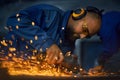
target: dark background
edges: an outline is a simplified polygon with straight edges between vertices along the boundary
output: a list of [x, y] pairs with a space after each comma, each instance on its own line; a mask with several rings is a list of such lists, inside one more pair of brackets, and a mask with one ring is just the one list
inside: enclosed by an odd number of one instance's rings
[[19, 10], [27, 7], [33, 5], [43, 3], [51, 4], [59, 7], [60, 8], [65, 9], [63, 10], [74, 9], [79, 7], [94, 6], [99, 8], [103, 8], [106, 10], [104, 11], [115, 10], [120, 10], [120, 0], [0, 0], [0, 37], [2, 32], [4, 34], [7, 32], [5, 31], [4, 30], [4, 25], [5, 27], [7, 17], [11, 15], [13, 13]]
[[[120, 11], [120, 0], [0, 0], [0, 38], [4, 36], [8, 32], [4, 29], [6, 25], [6, 21], [8, 17], [9, 16], [14, 13], [18, 11], [19, 10], [23, 9], [30, 6], [38, 4], [42, 4], [46, 3], [47, 4], [51, 4], [56, 6], [64, 10], [79, 8], [79, 7], [94, 6], [98, 8], [103, 9], [104, 9], [106, 13], [106, 11], [116, 10]], [[82, 59], [82, 64], [83, 66], [86, 70], [96, 65], [95, 61], [99, 54], [102, 53], [102, 46], [98, 36], [94, 36], [94, 37], [88, 40], [78, 40], [76, 43], [77, 50], [74, 51], [78, 54], [82, 54], [82, 58], [79, 59]]]

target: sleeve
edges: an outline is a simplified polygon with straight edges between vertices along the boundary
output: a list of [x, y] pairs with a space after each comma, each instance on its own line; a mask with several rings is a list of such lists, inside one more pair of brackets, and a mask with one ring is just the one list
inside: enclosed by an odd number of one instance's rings
[[[49, 47], [54, 43], [54, 39], [53, 41], [52, 38], [49, 36], [47, 34], [41, 27], [45, 25], [42, 24], [42, 19], [41, 21], [43, 14], [43, 12], [42, 11], [38, 11], [40, 12], [36, 14], [36, 13], [33, 15], [39, 15], [35, 17], [39, 17], [37, 18], [36, 18], [33, 20], [30, 15], [26, 12], [25, 11], [21, 11], [21, 12], [14, 15], [8, 18], [7, 25], [7, 26], [11, 26], [12, 28], [13, 33], [19, 37], [20, 38], [25, 40], [23, 41], [25, 41], [34, 48], [38, 50], [42, 49], [43, 51], [47, 50], [45, 49]], [[41, 22], [41, 24], [39, 25], [36, 23]], [[35, 20], [35, 19], [39, 19], [40, 20]]]
[[[103, 47], [103, 52], [100, 56], [99, 59], [99, 63], [101, 63], [101, 64], [106, 62], [104, 61], [106, 61], [115, 54], [116, 54], [118, 50], [120, 45], [119, 46], [119, 42], [120, 36], [119, 38], [120, 28], [120, 20], [119, 16], [120, 18], [120, 13], [118, 12], [113, 12], [109, 13], [107, 16], [106, 14], [107, 17], [106, 18], [107, 24], [103, 25], [108, 27], [103, 30], [104, 33], [102, 33], [102, 38], [101, 36]], [[111, 16], [113, 17], [110, 17]]]
[[104, 65], [107, 60], [109, 60], [110, 56], [111, 58], [116, 52], [117, 54], [118, 47], [118, 43], [116, 37], [116, 35], [112, 36], [114, 37], [108, 38], [107, 37], [102, 40], [103, 41], [102, 45], [103, 43], [103, 54], [102, 52], [98, 58], [98, 62], [100, 65]]
[[107, 16], [106, 19], [106, 23], [103, 25], [107, 28], [103, 28], [106, 30], [102, 30], [105, 32], [102, 34], [103, 48], [105, 53], [108, 53], [108, 55], [112, 54], [111, 55], [115, 53], [118, 49], [119, 45], [118, 42], [119, 44], [119, 40], [120, 26], [120, 12], [116, 11], [113, 11], [109, 13], [105, 16]]

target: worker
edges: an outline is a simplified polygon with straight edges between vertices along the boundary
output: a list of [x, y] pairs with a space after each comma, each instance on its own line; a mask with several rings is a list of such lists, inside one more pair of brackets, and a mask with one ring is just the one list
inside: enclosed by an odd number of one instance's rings
[[7, 21], [7, 26], [9, 30], [8, 34], [5, 37], [6, 42], [7, 42], [10, 44], [6, 47], [11, 47], [16, 49], [13, 50], [15, 50], [22, 53], [22, 51], [25, 56], [31, 55], [30, 53], [26, 54], [24, 54], [24, 52], [32, 50], [36, 50], [39, 52], [45, 52], [46, 54], [46, 59], [49, 64], [60, 64], [64, 59], [65, 52], [66, 53], [68, 52], [72, 54], [75, 46], [75, 40], [81, 38], [88, 38], [96, 34], [99, 30], [101, 25], [101, 21], [102, 15], [101, 13], [102, 11], [94, 7], [78, 8], [79, 9], [64, 11], [62, 10], [57, 7], [51, 5], [45, 4], [39, 4], [41, 5], [37, 5], [29, 7], [19, 11], [16, 13], [10, 16]]

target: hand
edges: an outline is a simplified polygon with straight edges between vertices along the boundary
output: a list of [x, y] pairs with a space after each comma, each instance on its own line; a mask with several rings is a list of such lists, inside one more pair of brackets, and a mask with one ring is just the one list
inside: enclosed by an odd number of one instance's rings
[[64, 57], [59, 47], [55, 44], [54, 44], [48, 48], [46, 52], [46, 59], [49, 64], [59, 64], [63, 61]]
[[103, 70], [103, 66], [99, 66], [101, 65], [97, 66], [93, 68], [89, 69], [89, 70], [88, 74], [91, 75], [97, 75], [102, 74]]

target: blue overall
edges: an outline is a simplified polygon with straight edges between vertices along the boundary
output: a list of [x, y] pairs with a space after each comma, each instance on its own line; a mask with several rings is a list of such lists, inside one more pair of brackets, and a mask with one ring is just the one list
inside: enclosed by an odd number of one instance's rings
[[24, 51], [32, 49], [34, 49], [38, 51], [45, 52], [47, 48], [48, 48], [53, 44], [57, 44], [63, 52], [64, 53], [66, 53], [68, 51], [73, 51], [74, 47], [74, 43], [71, 43], [67, 40], [66, 40], [64, 36], [66, 27], [67, 25], [68, 19], [72, 11], [69, 11], [65, 12], [56, 7], [50, 5], [44, 4], [40, 4], [42, 5], [38, 5], [27, 8], [23, 10], [21, 10], [8, 18], [7, 22], [7, 26], [9, 29], [9, 31], [6, 37], [5, 38], [6, 40], [14, 42], [11, 44], [13, 45], [9, 45], [9, 47], [13, 47], [17, 49], [17, 51]]
[[117, 53], [120, 48], [120, 12], [116, 11], [113, 11], [105, 13], [102, 17], [102, 23], [101, 28], [98, 34], [100, 37], [102, 41], [103, 45], [103, 50], [104, 52], [101, 56], [105, 59], [109, 58], [110, 57], [116, 53]]

